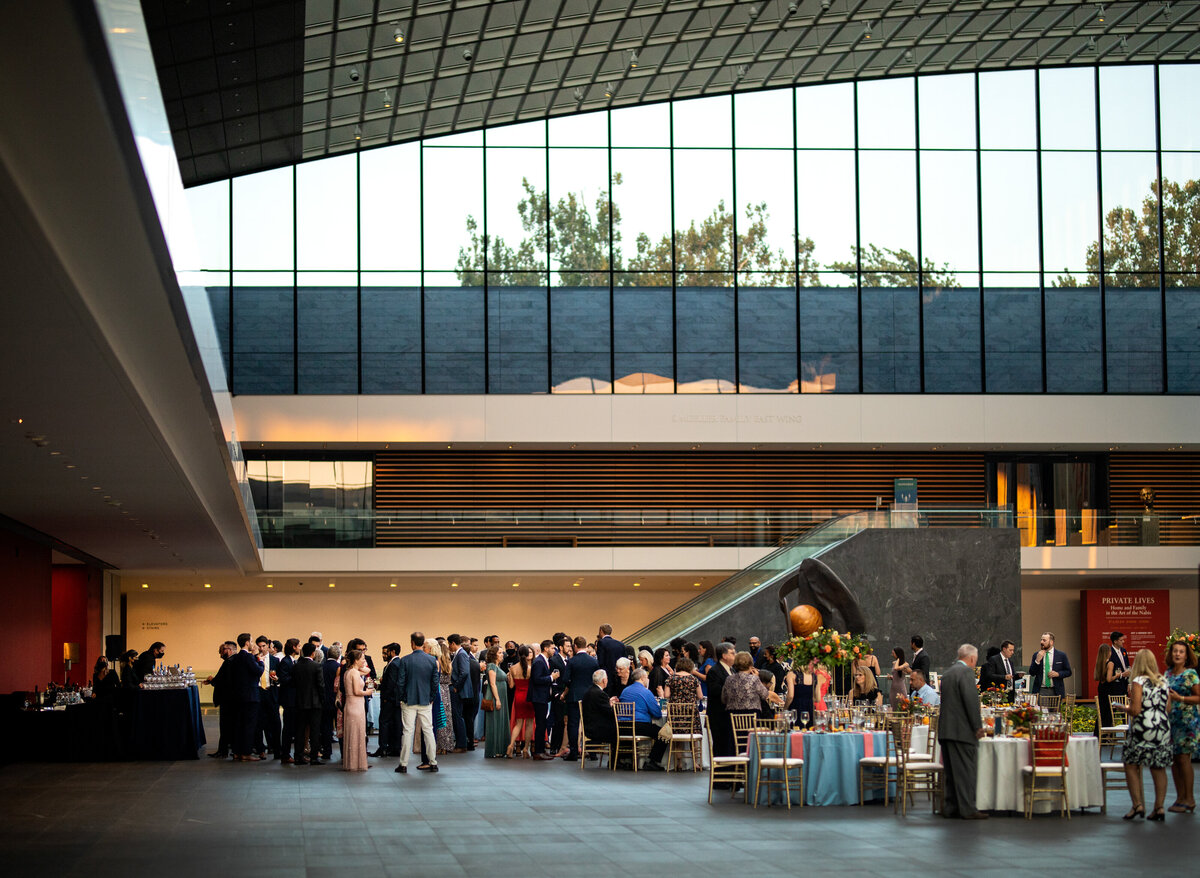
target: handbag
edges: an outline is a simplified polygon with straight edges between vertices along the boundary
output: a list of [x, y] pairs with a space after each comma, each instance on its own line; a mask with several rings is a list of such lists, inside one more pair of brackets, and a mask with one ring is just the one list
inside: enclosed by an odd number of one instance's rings
[[490, 712], [495, 710], [495, 703], [493, 699], [489, 698], [484, 698], [481, 705], [482, 710]]

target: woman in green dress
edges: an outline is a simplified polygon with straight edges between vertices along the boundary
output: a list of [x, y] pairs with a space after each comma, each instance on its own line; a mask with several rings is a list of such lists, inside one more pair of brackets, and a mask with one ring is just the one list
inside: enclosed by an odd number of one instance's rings
[[484, 656], [487, 664], [486, 679], [482, 695], [483, 700], [491, 699], [494, 709], [485, 713], [485, 758], [508, 758], [506, 754], [510, 739], [509, 716], [506, 673], [498, 667], [502, 651], [497, 647], [491, 647]]

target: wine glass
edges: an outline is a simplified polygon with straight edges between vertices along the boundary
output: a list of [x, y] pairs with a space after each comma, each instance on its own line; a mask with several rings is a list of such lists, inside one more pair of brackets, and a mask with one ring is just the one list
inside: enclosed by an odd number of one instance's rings
[[810, 715], [808, 711], [801, 711], [799, 714], [799, 718], [800, 726], [806, 729], [809, 727]]

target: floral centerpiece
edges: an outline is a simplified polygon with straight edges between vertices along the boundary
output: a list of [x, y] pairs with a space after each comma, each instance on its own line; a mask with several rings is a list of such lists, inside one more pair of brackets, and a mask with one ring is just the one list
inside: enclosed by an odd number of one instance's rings
[[981, 702], [986, 705], [993, 707], [1003, 704], [1007, 697], [1007, 689], [1001, 686], [993, 684], [981, 693]]
[[1025, 703], [1017, 706], [1010, 710], [1007, 715], [1010, 726], [1016, 731], [1022, 731], [1028, 733], [1032, 726], [1041, 716], [1041, 712], [1035, 704]]
[[910, 713], [914, 715], [919, 715], [923, 714], [927, 711], [928, 707], [918, 693], [912, 692], [905, 695], [897, 695], [896, 700], [896, 711], [900, 713]]
[[784, 641], [775, 648], [777, 658], [791, 662], [793, 667], [799, 669], [805, 667], [814, 660], [827, 666], [846, 666], [855, 660], [872, 654], [873, 650], [870, 644], [863, 636], [819, 627], [810, 633], [794, 636]]
[[1189, 632], [1180, 628], [1175, 628], [1167, 639], [1163, 645], [1163, 653], [1164, 661], [1169, 663], [1169, 651], [1171, 644], [1177, 641], [1183, 641], [1188, 644], [1194, 652], [1200, 653], [1200, 634], [1193, 632]]

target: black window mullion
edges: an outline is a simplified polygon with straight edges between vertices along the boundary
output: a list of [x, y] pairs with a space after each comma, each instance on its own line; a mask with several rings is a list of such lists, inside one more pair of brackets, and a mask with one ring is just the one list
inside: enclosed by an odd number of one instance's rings
[[1098, 280], [1100, 315], [1100, 334], [1102, 393], [1108, 393], [1107, 354], [1107, 324], [1104, 232], [1103, 161], [1103, 150], [1101, 130], [1100, 70], [1098, 65], [1093, 68], [1094, 72], [1094, 105], [1096, 146], [1095, 151], [1098, 202], [1097, 206], [1098, 262]]
[[1163, 176], [1162, 169], [1161, 108], [1159, 75], [1160, 71], [1159, 65], [1154, 65], [1154, 101], [1156, 146], [1155, 151], [1158, 200], [1157, 211], [1159, 269], [1158, 276], [1160, 299], [1160, 313], [1162, 374], [1161, 393], [1169, 393], [1168, 360], [1168, 345], [1166, 319], [1167, 303], [1167, 282], [1165, 266], [1165, 237]]
[[1034, 69], [1035, 99], [1035, 143], [1036, 155], [1037, 215], [1039, 261], [1038, 266], [1041, 315], [1041, 355], [1042, 393], [1048, 392], [1048, 380], [1047, 357], [1045, 261], [1043, 188], [1043, 159], [1041, 135], [1040, 88], [1040, 70]]
[[922, 213], [923, 203], [921, 195], [921, 156], [919, 91], [917, 78], [913, 77], [915, 161], [916, 229], [917, 235], [916, 248], [919, 340], [920, 390], [923, 394], [926, 389], [925, 350], [924, 342], [923, 243]]

